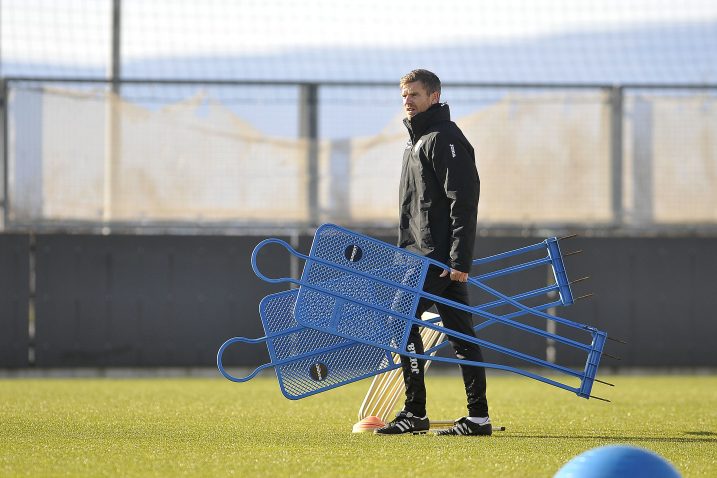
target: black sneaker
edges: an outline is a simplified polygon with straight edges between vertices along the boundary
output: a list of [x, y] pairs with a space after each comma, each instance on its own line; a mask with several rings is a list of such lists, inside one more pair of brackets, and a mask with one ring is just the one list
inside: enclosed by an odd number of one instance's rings
[[492, 435], [492, 426], [489, 419], [483, 426], [473, 422], [466, 417], [462, 417], [454, 422], [454, 426], [448, 429], [436, 431], [436, 435], [442, 436], [453, 435], [467, 435], [472, 436], [481, 435], [488, 436]]
[[429, 419], [427, 417], [416, 417], [410, 412], [402, 411], [397, 414], [396, 418], [383, 427], [375, 430], [374, 433], [379, 434], [403, 434], [407, 433], [418, 434], [425, 434], [429, 430], [430, 424]]

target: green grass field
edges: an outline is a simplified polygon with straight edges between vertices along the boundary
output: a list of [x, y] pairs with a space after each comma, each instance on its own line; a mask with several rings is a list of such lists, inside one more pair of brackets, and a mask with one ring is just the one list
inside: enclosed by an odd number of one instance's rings
[[[0, 379], [0, 476], [225, 476], [481, 476], [550, 477], [570, 458], [588, 449], [607, 444], [626, 443], [648, 448], [671, 460], [685, 477], [717, 476], [717, 376], [613, 376], [606, 379], [617, 384], [614, 389], [598, 384], [593, 393], [613, 399], [613, 403], [581, 399], [570, 393], [520, 377], [489, 375], [489, 398], [493, 423], [507, 427], [506, 432], [496, 432], [492, 437], [380, 436], [350, 433], [358, 408], [370, 381], [364, 381], [298, 401], [286, 400], [281, 394], [275, 379], [266, 375], [240, 385], [219, 378], [139, 379]], [[458, 375], [428, 376], [429, 414], [433, 419], [452, 419], [464, 414], [462, 385]]]

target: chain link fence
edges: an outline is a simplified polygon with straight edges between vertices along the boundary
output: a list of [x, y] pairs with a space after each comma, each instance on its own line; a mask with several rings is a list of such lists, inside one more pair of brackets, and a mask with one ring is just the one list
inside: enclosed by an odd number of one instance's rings
[[[119, 94], [103, 81], [81, 83], [6, 79], [5, 84], [5, 228], [194, 228], [309, 228], [328, 221], [356, 227], [393, 228], [398, 207], [397, 186], [406, 139], [397, 87], [384, 84], [214, 84], [123, 83]], [[717, 89], [679, 89], [545, 86], [541, 87], [447, 85], [443, 88], [455, 120], [475, 147], [482, 188], [479, 215], [482, 229], [529, 229], [576, 227], [623, 232], [712, 230], [717, 223]], [[374, 134], [354, 135], [357, 123], [373, 127]]]

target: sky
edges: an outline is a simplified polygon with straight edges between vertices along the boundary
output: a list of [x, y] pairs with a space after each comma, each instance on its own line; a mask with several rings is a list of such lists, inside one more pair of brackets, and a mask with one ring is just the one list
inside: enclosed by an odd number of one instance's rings
[[[515, 0], [415, 0], [408, 2], [381, 0], [122, 0], [122, 78], [153, 79], [328, 81], [344, 80], [394, 82], [405, 72], [420, 66], [438, 72], [444, 83], [490, 82], [559, 84], [694, 83], [717, 82], [717, 0]], [[86, 76], [107, 78], [111, 62], [111, 0], [0, 0], [0, 76]], [[399, 97], [394, 89], [353, 91], [325, 88], [321, 89], [321, 135], [345, 138], [347, 128], [354, 134], [371, 135], [385, 127], [385, 119], [366, 118], [364, 104], [371, 100], [377, 118], [392, 118]], [[261, 131], [278, 136], [296, 136], [297, 88], [213, 88], [208, 94], [251, 120]], [[195, 89], [144, 86], [123, 87], [123, 97], [151, 109], [195, 96]], [[452, 103], [456, 115], [495, 99], [478, 90], [447, 90], [443, 99]]]
[[[377, 0], [302, 0], [122, 0], [123, 24], [122, 54], [125, 61], [171, 56], [224, 55], [255, 55], [329, 46], [339, 48], [392, 48], [403, 45], [414, 47], [456, 43], [506, 41], [589, 30], [619, 29], [628, 26], [648, 26], [667, 22], [676, 23], [717, 21], [717, 2], [713, 0], [546, 0], [415, 0], [408, 2]], [[110, 38], [111, 0], [2, 0], [1, 47], [4, 62], [36, 62], [93, 67], [108, 65]]]

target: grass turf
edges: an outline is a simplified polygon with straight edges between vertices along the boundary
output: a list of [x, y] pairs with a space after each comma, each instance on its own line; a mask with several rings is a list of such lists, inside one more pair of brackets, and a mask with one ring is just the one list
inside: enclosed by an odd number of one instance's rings
[[[0, 476], [185, 476], [419, 476], [424, 475], [550, 477], [568, 460], [587, 449], [608, 444], [632, 444], [650, 449], [669, 459], [685, 477], [717, 475], [717, 376], [615, 376], [606, 378], [617, 385], [614, 389], [598, 384], [593, 393], [613, 399], [613, 403], [581, 399], [572, 394], [521, 377], [489, 376], [489, 398], [493, 422], [508, 428], [489, 437], [383, 436], [350, 433], [358, 407], [370, 381], [364, 381], [295, 402], [282, 397], [275, 379], [267, 375], [239, 385], [220, 379], [0, 379]], [[435, 419], [452, 419], [464, 414], [462, 384], [458, 375], [428, 377], [429, 415]]]

